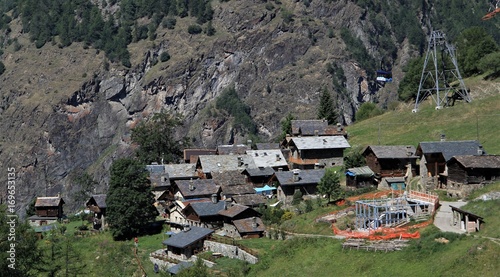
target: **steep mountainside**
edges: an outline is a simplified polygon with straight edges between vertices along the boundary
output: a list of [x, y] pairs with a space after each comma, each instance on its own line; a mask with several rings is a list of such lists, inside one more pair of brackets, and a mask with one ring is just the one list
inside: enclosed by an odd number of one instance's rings
[[[388, 15], [403, 8], [396, 3], [392, 11], [376, 10], [366, 1], [267, 1], [251, 0], [245, 1], [212, 1], [214, 35], [190, 34], [187, 29], [197, 21], [194, 17], [178, 17], [174, 30], [159, 25], [154, 40], [145, 39], [129, 44], [131, 67], [109, 62], [103, 52], [79, 41], [60, 48], [56, 38], [38, 49], [23, 28], [22, 20], [10, 13], [13, 19], [4, 35], [2, 60], [6, 70], [0, 77], [0, 168], [15, 167], [17, 172], [18, 211], [24, 215], [24, 207], [33, 197], [60, 194], [71, 202], [73, 193], [79, 189], [72, 182], [72, 177], [86, 170], [100, 183], [95, 192], [105, 192], [109, 167], [114, 159], [131, 154], [130, 129], [153, 113], [163, 110], [183, 115], [185, 123], [177, 135], [191, 137], [194, 146], [212, 148], [219, 144], [246, 142], [247, 134], [236, 131], [229, 116], [215, 108], [214, 101], [226, 87], [234, 86], [239, 96], [251, 109], [251, 115], [258, 127], [261, 141], [273, 141], [280, 134], [280, 121], [289, 113], [301, 119], [315, 119], [321, 90], [325, 87], [333, 94], [341, 122], [351, 125], [356, 111], [362, 102], [375, 101], [384, 107], [397, 99], [397, 87], [406, 63], [422, 51], [422, 43], [416, 44], [397, 32]], [[394, 82], [379, 89], [373, 84], [373, 73], [382, 61], [389, 61], [393, 68]], [[416, 29], [423, 33], [427, 28], [424, 12], [408, 11]], [[106, 1], [113, 4], [101, 9], [103, 14], [113, 14], [120, 10], [120, 1]], [[360, 50], [345, 42], [346, 33], [362, 42]], [[153, 19], [145, 17], [138, 20], [139, 24], [148, 24]], [[162, 53], [169, 53], [170, 59], [162, 59]], [[5, 183], [6, 173], [0, 175], [1, 182]], [[0, 191], [5, 195], [5, 186]]]

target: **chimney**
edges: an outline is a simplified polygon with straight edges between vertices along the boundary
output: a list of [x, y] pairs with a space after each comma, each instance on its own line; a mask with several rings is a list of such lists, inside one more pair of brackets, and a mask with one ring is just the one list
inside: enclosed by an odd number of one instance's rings
[[192, 178], [191, 180], [190, 178], [189, 185], [189, 190], [192, 191], [195, 189], [194, 183]]
[[278, 172], [282, 172], [283, 170], [282, 166], [281, 168], [280, 166], [278, 169]]
[[315, 163], [314, 165], [314, 169], [320, 169], [320, 164], [319, 163]]
[[252, 228], [257, 228], [257, 219], [254, 215], [254, 217], [252, 217]]
[[446, 141], [446, 139], [445, 134], [441, 134], [440, 141], [442, 142]]
[[187, 225], [184, 225], [183, 231], [186, 232], [190, 231], [191, 230], [190, 225], [186, 224]]
[[409, 157], [413, 155], [413, 152], [411, 150], [411, 146], [407, 146], [406, 149], [406, 155]]
[[216, 204], [218, 201], [217, 194], [212, 194], [211, 197], [212, 203]]
[[238, 163], [238, 167], [244, 166], [243, 165], [243, 158], [240, 156], [237, 157]]
[[477, 154], [479, 155], [483, 155], [484, 154], [483, 147], [480, 145], [478, 146], [478, 150]]
[[278, 154], [276, 154], [276, 161], [280, 161], [281, 159], [280, 155]]
[[314, 135], [317, 136], [319, 135], [319, 130], [314, 130]]
[[248, 139], [250, 140], [247, 140], [247, 145], [248, 149], [251, 149], [253, 143], [252, 140]]
[[337, 123], [337, 132], [341, 132], [342, 131], [342, 127], [341, 123]]
[[299, 174], [300, 170], [296, 169], [294, 170], [293, 171], [293, 182], [298, 182], [300, 179]]

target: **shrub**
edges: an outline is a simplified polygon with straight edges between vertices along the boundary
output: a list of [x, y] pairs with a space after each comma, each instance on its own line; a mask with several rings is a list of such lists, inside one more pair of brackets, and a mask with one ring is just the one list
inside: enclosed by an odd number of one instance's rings
[[166, 52], [162, 52], [160, 55], [160, 60], [161, 62], [165, 62], [169, 60], [170, 58], [170, 57], [169, 53], [165, 51]]
[[300, 203], [302, 201], [302, 197], [303, 195], [301, 191], [300, 190], [296, 190], [293, 195], [292, 205], [296, 205]]
[[361, 105], [355, 116], [356, 120], [356, 121], [360, 121], [379, 115], [383, 114], [383, 112], [375, 103], [367, 102]]
[[0, 61], [0, 75], [1, 75], [5, 72], [5, 68], [4, 64]]
[[165, 28], [170, 29], [174, 29], [176, 25], [176, 19], [172, 17], [169, 17], [165, 18], [162, 22], [162, 26]]
[[294, 214], [292, 213], [294, 212], [287, 211], [281, 216], [281, 220], [284, 221], [292, 219]]
[[191, 34], [198, 34], [202, 32], [202, 27], [200, 25], [194, 24], [195, 25], [190, 25], [188, 28], [188, 33]]

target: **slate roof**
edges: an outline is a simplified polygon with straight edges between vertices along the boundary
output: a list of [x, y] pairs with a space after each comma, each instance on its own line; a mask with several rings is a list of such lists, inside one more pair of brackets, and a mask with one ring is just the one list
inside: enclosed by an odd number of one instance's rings
[[288, 164], [281, 150], [277, 149], [272, 150], [248, 150], [246, 154], [252, 158], [256, 167], [287, 167]]
[[240, 170], [242, 171], [247, 168], [255, 168], [253, 161], [250, 157], [246, 155], [206, 155], [198, 157], [198, 162], [202, 169], [203, 173], [222, 172], [234, 170]]
[[257, 150], [265, 150], [276, 149], [280, 149], [280, 147], [279, 143], [256, 143], [256, 146]]
[[184, 149], [183, 154], [184, 152], [184, 160], [187, 161], [189, 160], [192, 164], [193, 161], [196, 162], [197, 157], [201, 155], [214, 155], [218, 152], [217, 151], [216, 149]]
[[96, 203], [99, 208], [106, 208], [106, 194], [96, 194], [98, 195], [93, 195], [90, 197], [94, 199]]
[[226, 195], [238, 195], [249, 194], [253, 194], [256, 192], [255, 191], [252, 184], [242, 184], [238, 185], [221, 185], [221, 192]]
[[387, 183], [405, 183], [405, 178], [403, 177], [386, 177], [384, 178]]
[[269, 167], [259, 167], [257, 168], [249, 168], [244, 170], [243, 173], [245, 173], [245, 172], [251, 177], [264, 177], [268, 176], [269, 177], [273, 175], [275, 171], [274, 170], [273, 168]]
[[52, 207], [59, 206], [60, 203], [65, 204], [64, 200], [60, 197], [37, 197], [35, 204], [35, 207]]
[[206, 228], [194, 226], [191, 226], [189, 231], [183, 231], [177, 234], [162, 242], [166, 245], [178, 248], [184, 248], [191, 244], [192, 244], [208, 236], [214, 232], [213, 230]]
[[265, 230], [265, 226], [262, 221], [259, 217], [255, 218], [257, 224], [256, 228], [252, 226], [254, 218], [247, 218], [233, 221], [233, 225], [235, 226], [239, 233], [247, 233], [264, 232]]
[[234, 195], [231, 197], [235, 203], [242, 205], [249, 206], [257, 206], [261, 204], [265, 204], [266, 203], [266, 199], [262, 195], [252, 194], [245, 194], [243, 195]]
[[382, 159], [394, 159], [394, 158], [398, 159], [413, 158], [415, 159], [419, 157], [415, 155], [416, 151], [415, 147], [410, 145], [370, 145], [372, 146], [367, 146], [363, 152], [364, 156], [370, 148], [377, 158]]
[[326, 129], [329, 123], [325, 120], [291, 120], [291, 124], [292, 132], [293, 135], [308, 135], [312, 136], [315, 135], [315, 130], [317, 130], [319, 135], [324, 134]]
[[292, 185], [302, 185], [317, 184], [325, 174], [325, 169], [317, 169], [313, 170], [304, 170], [298, 171], [299, 180], [294, 182], [293, 177], [293, 171], [280, 171], [274, 173], [276, 177], [281, 186]]
[[219, 211], [224, 210], [225, 205], [226, 205], [225, 201], [219, 201], [216, 203], [211, 202], [213, 201], [209, 201], [205, 202], [199, 202], [189, 203], [189, 206], [191, 206], [195, 212], [199, 217], [210, 216], [218, 215]]
[[242, 174], [240, 170], [230, 170], [232, 171], [218, 172], [212, 172], [212, 178], [215, 182], [216, 184], [221, 186], [224, 185], [235, 185], [246, 184], [246, 176]]
[[168, 175], [168, 177], [172, 180], [181, 179], [198, 178], [198, 176], [196, 170], [196, 166], [193, 164], [187, 163], [183, 163], [179, 164], [168, 164], [164, 165], [165, 171]]
[[369, 177], [374, 176], [375, 173], [367, 166], [362, 166], [364, 167], [349, 168], [346, 173], [346, 175], [354, 176], [358, 176]]
[[416, 152], [419, 156], [423, 154], [437, 153], [441, 153], [447, 162], [454, 156], [469, 155], [478, 155], [478, 150], [483, 148], [479, 143], [480, 142], [470, 140], [472, 141], [450, 141], [428, 142], [420, 142]]
[[[210, 195], [219, 193], [220, 188], [215, 183], [213, 179], [197, 179], [193, 180], [178, 180], [174, 182], [181, 193], [185, 198]], [[191, 182], [194, 188], [194, 189], [190, 190], [190, 186]]]
[[291, 138], [289, 144], [294, 144], [299, 150], [316, 149], [324, 149], [351, 148], [345, 137], [341, 136], [311, 136], [309, 137], [295, 137]]
[[246, 151], [250, 149], [250, 148], [248, 145], [240, 144], [237, 145], [219, 145], [217, 148], [217, 153], [220, 155], [238, 154], [242, 155], [246, 153]]
[[178, 274], [181, 270], [191, 267], [194, 265], [192, 262], [185, 262], [183, 261], [167, 269], [167, 273], [168, 272], [174, 275]]
[[238, 215], [242, 213], [246, 210], [252, 208], [246, 207], [248, 206], [236, 204], [229, 207], [226, 208], [228, 209], [224, 209], [220, 211], [219, 210], [219, 215], [221, 215], [226, 217], [233, 218]]
[[452, 157], [449, 162], [451, 162], [455, 161], [462, 165], [463, 167], [468, 168], [480, 168], [487, 169], [485, 168], [494, 169], [499, 169], [500, 171], [500, 155], [484, 155], [480, 156], [468, 155], [464, 155], [462, 156], [456, 156]]
[[170, 183], [169, 176], [167, 173], [163, 172], [150, 172], [149, 179], [152, 187], [159, 187], [170, 186]]

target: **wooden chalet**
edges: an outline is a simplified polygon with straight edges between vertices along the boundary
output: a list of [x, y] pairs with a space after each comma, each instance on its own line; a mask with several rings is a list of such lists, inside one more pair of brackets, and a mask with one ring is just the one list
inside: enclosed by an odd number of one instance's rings
[[443, 139], [443, 140], [436, 142], [420, 142], [416, 150], [416, 155], [420, 157], [419, 169], [420, 175], [422, 179], [422, 183], [426, 185], [427, 189], [431, 189], [442, 188], [444, 183], [442, 178], [440, 178], [440, 174], [447, 175], [446, 171], [447, 171], [446, 163], [454, 156], [471, 155], [481, 155], [485, 154], [481, 145], [476, 141], [447, 141]]
[[234, 195], [231, 197], [232, 201], [232, 203], [243, 205], [254, 208], [258, 207], [262, 205], [266, 205], [266, 199], [263, 195], [257, 194], [244, 194], [242, 195]]
[[96, 195], [92, 195], [85, 205], [93, 214], [93, 228], [96, 230], [101, 230], [105, 229], [106, 224], [105, 220], [106, 216], [106, 194], [100, 194]]
[[343, 165], [343, 156], [345, 148], [351, 148], [344, 136], [311, 136], [309, 137], [293, 137], [288, 141], [287, 148], [290, 149], [290, 154], [289, 161], [293, 169], [312, 169], [320, 167], [327, 167], [325, 168], [341, 165]]
[[184, 152], [184, 162], [187, 163], [196, 163], [198, 158], [198, 156], [205, 155], [215, 155], [217, 154], [217, 150], [215, 149], [184, 149], [183, 154]]
[[358, 188], [363, 188], [367, 187], [374, 186], [375, 182], [374, 177], [375, 177], [375, 173], [367, 166], [362, 166], [364, 167], [348, 168], [345, 174], [346, 176], [346, 185], [347, 187]]
[[454, 156], [447, 162], [448, 174], [443, 176], [444, 182], [444, 186], [449, 196], [465, 197], [473, 190], [481, 188], [485, 185], [500, 179], [500, 155], [482, 155], [480, 156], [468, 155], [462, 156]]
[[63, 213], [63, 206], [65, 203], [61, 197], [57, 196], [55, 197], [37, 197], [35, 204], [35, 215], [28, 218], [31, 226], [38, 226], [52, 224], [56, 222], [62, 218], [64, 214]]
[[216, 195], [218, 199], [220, 195], [220, 187], [216, 185], [215, 181], [212, 179], [197, 179], [193, 180], [179, 180], [175, 181], [172, 191], [171, 191], [170, 200], [176, 199], [177, 200], [184, 200], [191, 199], [206, 198], [210, 199], [214, 195]]
[[416, 150], [414, 146], [406, 145], [394, 145], [390, 146], [382, 145], [370, 145], [365, 148], [362, 153], [366, 161], [366, 165], [373, 171], [378, 178], [389, 177], [401, 177], [407, 175], [409, 166], [410, 167], [412, 176], [418, 175], [417, 159], [420, 158], [415, 155]]
[[219, 213], [223, 218], [224, 225], [222, 229], [226, 236], [237, 238], [248, 238], [261, 237], [266, 228], [260, 219], [261, 214], [255, 210], [249, 207], [243, 205], [239, 205], [235, 204], [237, 205], [232, 205], [223, 210], [219, 211]]
[[227, 204], [225, 201], [218, 201], [215, 195], [211, 201], [197, 202], [191, 202], [186, 206], [182, 212], [184, 214], [187, 225], [194, 226], [209, 228], [215, 229], [221, 227], [223, 223], [222, 217], [219, 213], [219, 211], [224, 210]]
[[243, 170], [242, 175], [246, 176], [247, 182], [248, 182], [252, 183], [254, 187], [263, 187], [269, 180], [274, 174], [275, 170], [270, 167], [263, 167], [259, 168], [250, 168]]

